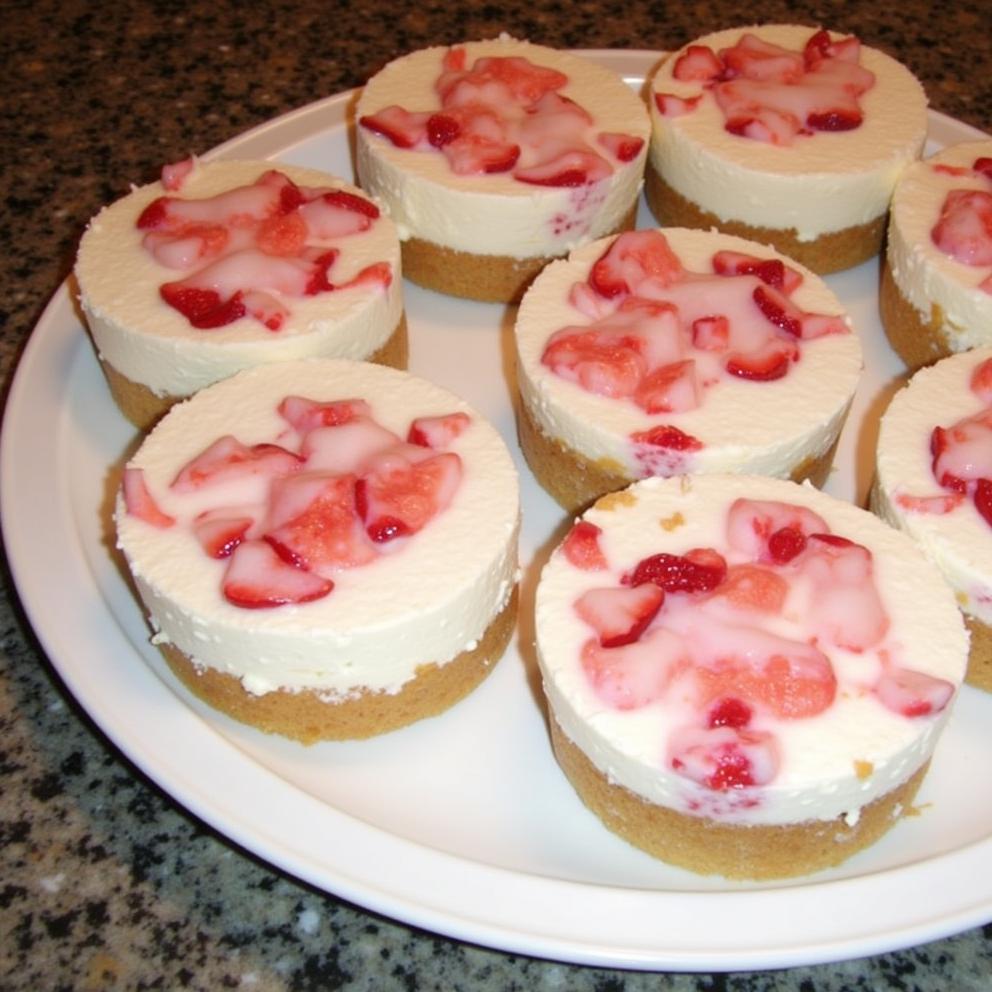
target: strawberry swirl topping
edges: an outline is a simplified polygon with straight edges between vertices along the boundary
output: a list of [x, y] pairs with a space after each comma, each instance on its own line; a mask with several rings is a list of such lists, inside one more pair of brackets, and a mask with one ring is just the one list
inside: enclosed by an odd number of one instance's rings
[[220, 328], [244, 317], [252, 318], [274, 333], [283, 329], [291, 312], [288, 300], [364, 285], [388, 288], [392, 279], [392, 268], [385, 261], [368, 265], [348, 281], [334, 282], [333, 269], [341, 253], [340, 241], [370, 229], [380, 215], [373, 202], [342, 189], [300, 187], [278, 170], [265, 171], [254, 183], [198, 200], [178, 195], [194, 168], [189, 161], [164, 167], [161, 180], [168, 193], [147, 204], [135, 224], [143, 232], [142, 246], [163, 267], [186, 273], [182, 278], [162, 283], [159, 292], [164, 302], [185, 316], [192, 326], [205, 331]]
[[519, 182], [539, 186], [575, 188], [590, 185], [610, 176], [617, 165], [633, 161], [645, 146], [642, 137], [598, 130], [590, 112], [560, 92], [570, 82], [566, 73], [538, 65], [521, 56], [481, 56], [469, 68], [465, 48], [453, 47], [446, 52], [434, 87], [440, 106], [426, 110], [410, 110], [394, 104], [361, 117], [358, 124], [402, 149], [443, 154], [453, 174], [466, 177], [506, 172]]

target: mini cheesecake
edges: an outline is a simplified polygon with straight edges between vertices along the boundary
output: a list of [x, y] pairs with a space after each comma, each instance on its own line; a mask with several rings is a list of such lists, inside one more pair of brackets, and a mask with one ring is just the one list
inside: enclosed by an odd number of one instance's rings
[[406, 367], [407, 344], [398, 240], [392, 223], [363, 192], [325, 173], [267, 162], [191, 160], [164, 168], [162, 180], [136, 189], [99, 213], [90, 223], [82, 239], [75, 267], [80, 303], [115, 400], [126, 417], [142, 429], [150, 426], [172, 403], [238, 371], [261, 363], [312, 357], [340, 357]]
[[872, 508], [888, 522], [909, 534], [935, 564], [954, 592], [972, 636], [967, 681], [992, 692], [992, 346], [948, 357], [933, 366], [919, 370], [891, 402], [882, 419], [877, 445], [876, 478], [872, 492]]
[[618, 76], [586, 59], [501, 36], [498, 40], [421, 50], [392, 61], [366, 84], [357, 106], [357, 172], [361, 185], [382, 203], [400, 232], [405, 276], [422, 286], [465, 298], [500, 301], [515, 300], [548, 259], [564, 255], [575, 245], [632, 226], [645, 164], [650, 126], [642, 101]]
[[668, 57], [651, 81], [649, 101], [653, 130], [646, 181], [648, 203], [661, 224], [719, 229], [769, 244], [821, 274], [860, 264], [880, 251], [891, 193], [901, 171], [921, 154], [928, 126], [925, 92], [913, 75], [896, 60], [853, 39], [791, 24], [727, 29], [701, 38]]
[[477, 686], [501, 656], [514, 629], [519, 487], [511, 459], [497, 432], [467, 404], [430, 383], [386, 367], [339, 359], [264, 364], [207, 388], [163, 417], [126, 466], [116, 508], [117, 537], [148, 615], [154, 638], [175, 673], [195, 693], [226, 714], [261, 729], [303, 741], [369, 737], [439, 713]]
[[953, 145], [905, 170], [894, 193], [879, 299], [880, 316], [892, 347], [912, 370], [954, 353], [992, 344], [992, 140]]
[[562, 506], [575, 513], [600, 495], [650, 475], [729, 472], [754, 473], [823, 483], [862, 370], [862, 349], [840, 302], [818, 276], [768, 247], [724, 234], [685, 229], [631, 231], [575, 250], [568, 259], [551, 263], [530, 288], [520, 306], [515, 327], [520, 398], [518, 421], [522, 448], [536, 477]]
[[951, 591], [912, 541], [871, 514], [806, 485], [746, 475], [648, 479], [602, 499], [575, 524], [541, 573], [536, 596], [536, 640], [556, 757], [583, 801], [613, 832], [662, 860], [701, 873], [756, 880], [796, 876], [835, 866], [884, 835], [909, 809], [946, 722], [966, 665], [968, 637]]

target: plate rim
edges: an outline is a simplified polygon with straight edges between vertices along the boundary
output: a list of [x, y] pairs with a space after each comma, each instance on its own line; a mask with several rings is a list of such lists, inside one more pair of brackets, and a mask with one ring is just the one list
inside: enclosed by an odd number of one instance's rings
[[[531, 875], [467, 859], [397, 836], [332, 807], [251, 760], [191, 708], [174, 705], [174, 694], [145, 663], [133, 667], [127, 678], [172, 703], [156, 713], [155, 738], [190, 739], [210, 750], [209, 775], [232, 758], [245, 774], [220, 800], [210, 783], [185, 781], [188, 771], [173, 753], [167, 757], [110, 710], [109, 701], [80, 679], [79, 660], [97, 649], [85, 640], [93, 624], [77, 602], [59, 602], [58, 616], [52, 616], [51, 589], [82, 596], [92, 614], [92, 596], [105, 607], [100, 589], [72, 589], [74, 581], [91, 573], [76, 533], [52, 585], [39, 586], [38, 568], [61, 558], [47, 547], [41, 556], [25, 537], [24, 521], [44, 513], [73, 516], [55, 486], [40, 497], [26, 481], [43, 482], [46, 470], [57, 474], [64, 441], [63, 408], [38, 409], [38, 398], [57, 389], [59, 371], [74, 368], [88, 342], [76, 331], [68, 283], [62, 283], [48, 303], [20, 356], [7, 397], [0, 438], [0, 521], [10, 569], [22, 606], [55, 671], [110, 741], [168, 795], [237, 844], [310, 884], [400, 921], [499, 950], [598, 966], [708, 971], [814, 964], [901, 948], [954, 933], [992, 918], [992, 890], [933, 921], [929, 914], [906, 912], [896, 927], [873, 928], [849, 909], [867, 901], [880, 875], [908, 904], [913, 894], [954, 878], [962, 884], [972, 878], [975, 849], [992, 860], [992, 837], [912, 865], [861, 876], [757, 890], [702, 892], [640, 890]], [[815, 890], [823, 914], [847, 913], [848, 933], [820, 932], [816, 939], [793, 943], [770, 936], [766, 946], [741, 946], [725, 935], [736, 914], [753, 911], [768, 924], [784, 921], [802, 894]], [[343, 125], [356, 90], [347, 90], [276, 117], [210, 150], [203, 158], [230, 157], [257, 144], [281, 144], [315, 136], [310, 123], [328, 113], [325, 130]], [[602, 920], [615, 913], [649, 916], [667, 933], [680, 934], [677, 947], [663, 937], [653, 943], [643, 927], [627, 942], [594, 929], [576, 918], [592, 899]], [[309, 818], [378, 862], [375, 878], [354, 869], [357, 859], [314, 858], [321, 845], [313, 827], [297, 828]], [[664, 53], [638, 49], [581, 50], [580, 54], [607, 62], [627, 78], [640, 78]], [[474, 900], [457, 902], [422, 890], [424, 864], [447, 884], [466, 876], [490, 896], [483, 912]], [[248, 821], [238, 803], [251, 803], [253, 788], [284, 804], [277, 818], [263, 827]], [[685, 921], [703, 912], [724, 938], [723, 946], [712, 946], [685, 931]], [[25, 448], [40, 423], [61, 438], [31, 468]], [[940, 129], [985, 136], [982, 131], [931, 110], [931, 120]], [[99, 647], [134, 652], [133, 644], [112, 615], [111, 643]], [[518, 912], [520, 897], [531, 902], [526, 913]], [[65, 623], [66, 614], [79, 620], [79, 630]], [[411, 872], [410, 858], [421, 865]]]

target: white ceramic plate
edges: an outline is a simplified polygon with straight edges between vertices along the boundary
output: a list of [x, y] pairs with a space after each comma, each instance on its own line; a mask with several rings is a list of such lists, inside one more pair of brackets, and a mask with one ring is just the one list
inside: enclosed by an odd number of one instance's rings
[[[189, 697], [150, 647], [141, 613], [117, 566], [101, 519], [108, 469], [133, 442], [133, 433], [113, 405], [66, 286], [61, 287], [40, 320], [23, 355], [10, 395], [2, 437], [2, 514], [7, 550], [22, 600], [49, 656], [71, 691], [121, 750], [186, 808], [267, 861], [329, 892], [411, 924], [500, 949], [577, 962], [637, 968], [704, 970], [755, 969], [862, 956], [950, 934], [992, 918], [992, 790], [976, 780], [992, 759], [992, 698], [965, 688], [920, 796], [922, 815], [901, 821], [883, 841], [836, 870], [789, 884], [750, 886], [703, 878], [655, 862], [611, 835], [579, 802], [553, 761], [540, 706], [526, 605], [533, 593], [536, 565], [562, 531], [562, 515], [519, 459], [523, 489], [524, 611], [517, 640], [485, 685], [445, 715], [373, 741], [301, 747], [238, 726]], [[456, 300], [408, 286], [407, 305], [412, 342], [411, 369], [469, 398], [516, 448], [511, 402], [510, 315], [504, 307]], [[877, 420], [901, 370], [883, 338], [876, 312], [876, 264], [829, 278], [863, 334], [868, 371], [841, 445], [830, 490], [860, 501], [868, 486]], [[284, 116], [221, 147], [213, 155], [276, 159], [351, 175], [347, 122], [355, 94], [341, 94]], [[658, 52], [587, 52], [639, 86]], [[932, 147], [977, 135], [974, 130], [934, 113]], [[653, 225], [642, 206], [641, 226]]]

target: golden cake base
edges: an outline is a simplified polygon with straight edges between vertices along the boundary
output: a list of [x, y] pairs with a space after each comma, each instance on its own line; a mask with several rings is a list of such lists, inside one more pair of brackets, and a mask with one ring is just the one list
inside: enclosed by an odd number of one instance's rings
[[934, 303], [928, 320], [904, 297], [896, 283], [887, 260], [882, 258], [879, 293], [879, 313], [884, 330], [891, 346], [910, 371], [915, 371], [953, 353], [953, 349], [947, 335], [941, 308]]
[[395, 695], [382, 691], [366, 691], [338, 700], [329, 700], [314, 690], [291, 691], [279, 690], [257, 696], [247, 691], [236, 676], [193, 663], [187, 655], [169, 644], [159, 647], [175, 675], [199, 698], [230, 717], [268, 733], [281, 735], [308, 744], [324, 740], [362, 739], [382, 734], [443, 712], [475, 689], [486, 677], [505, 652], [515, 627], [517, 608], [517, 590], [487, 628], [475, 649], [463, 651], [444, 666], [428, 661], [418, 667], [416, 675]]
[[645, 174], [645, 194], [650, 209], [660, 224], [667, 227], [683, 227], [707, 230], [714, 228], [726, 233], [768, 245], [821, 275], [854, 267], [879, 254], [882, 246], [887, 217], [885, 213], [864, 224], [824, 234], [810, 241], [800, 241], [795, 229], [757, 227], [733, 220], [722, 220], [672, 189], [649, 163]]
[[[626, 488], [636, 480], [627, 476], [620, 465], [606, 461], [592, 461], [563, 442], [544, 433], [531, 416], [525, 405], [521, 401], [517, 414], [517, 424], [520, 447], [533, 474], [542, 487], [569, 513], [578, 514], [603, 495]], [[833, 460], [837, 442], [837, 438], [822, 455], [807, 457], [791, 469], [789, 477], [796, 482], [808, 480], [819, 489], [826, 482]]]
[[[458, 297], [486, 302], [516, 303], [543, 268], [552, 260], [553, 256], [538, 256], [519, 259], [508, 256], [482, 255], [451, 249], [423, 239], [412, 237], [401, 243], [403, 276], [425, 288]], [[637, 208], [636, 202], [617, 227], [602, 237], [634, 228]]]
[[551, 734], [556, 758], [584, 804], [614, 833], [656, 858], [702, 875], [718, 874], [733, 879], [766, 880], [794, 877], [836, 866], [881, 838], [909, 808], [928, 766], [924, 765], [904, 783], [862, 808], [857, 822], [850, 827], [843, 818], [778, 825], [745, 825], [727, 824], [682, 813], [648, 801], [606, 778], [565, 734], [552, 715]]
[[970, 685], [988, 692], [992, 692], [992, 626], [966, 614], [963, 614], [966, 625], [970, 633], [970, 643], [969, 660], [965, 680]]
[[[132, 424], [142, 430], [148, 430], [176, 403], [189, 397], [168, 395], [160, 396], [142, 384], [129, 379], [107, 362], [99, 358], [113, 397], [119, 409]], [[405, 312], [400, 318], [392, 334], [383, 346], [365, 358], [369, 362], [406, 370], [408, 358], [408, 336]], [[315, 355], [311, 357], [336, 357], [332, 355]]]

